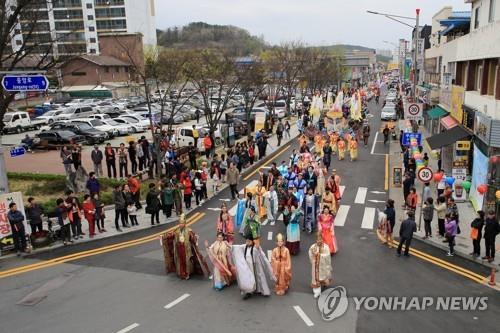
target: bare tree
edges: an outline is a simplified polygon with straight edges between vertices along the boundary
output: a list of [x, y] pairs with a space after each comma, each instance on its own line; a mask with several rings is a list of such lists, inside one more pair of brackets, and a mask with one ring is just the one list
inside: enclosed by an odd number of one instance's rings
[[207, 49], [195, 52], [191, 61], [187, 67], [187, 73], [192, 83], [201, 96], [204, 108], [204, 112], [206, 121], [211, 133], [215, 133], [218, 127], [218, 124], [225, 110], [227, 110], [229, 103], [236, 93], [239, 86], [239, 79], [235, 72], [234, 58], [223, 51]]
[[240, 92], [243, 96], [244, 107], [246, 116], [247, 128], [247, 136], [250, 138], [252, 131], [252, 126], [255, 125], [255, 118], [251, 120], [251, 112], [257, 100], [266, 89], [268, 83], [269, 83], [267, 70], [264, 62], [260, 59], [252, 59], [250, 63], [236, 64], [236, 68], [235, 75], [237, 76], [239, 84]]

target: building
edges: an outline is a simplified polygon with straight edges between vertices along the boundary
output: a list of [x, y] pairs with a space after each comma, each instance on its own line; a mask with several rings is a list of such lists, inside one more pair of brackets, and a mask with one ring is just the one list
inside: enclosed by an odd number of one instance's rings
[[[428, 142], [432, 149], [440, 149], [444, 170], [457, 175], [465, 173], [472, 181], [469, 197], [476, 209], [494, 209], [500, 213], [500, 205], [495, 196], [500, 189], [500, 0], [466, 0], [471, 6], [471, 12], [453, 12], [451, 7], [445, 7], [433, 17], [432, 46], [426, 53], [426, 65], [433, 72], [426, 73], [426, 80], [439, 87], [439, 107], [444, 113], [432, 109], [428, 112], [439, 113], [439, 134], [429, 138]], [[478, 192], [478, 185], [487, 185], [487, 191], [484, 195]]]
[[[38, 41], [52, 41], [52, 53], [55, 57], [78, 54], [91, 54], [100, 55], [100, 38], [102, 34], [142, 33], [144, 45], [156, 45], [155, 11], [154, 0], [54, 0], [50, 1], [41, 1], [33, 7], [36, 14], [36, 22], [35, 29]], [[35, 16], [31, 13], [26, 13], [21, 18], [17, 27], [12, 36], [12, 48], [19, 48], [23, 43], [23, 35], [28, 34]], [[7, 0], [7, 11], [12, 10], [17, 5], [17, 0]]]
[[373, 70], [376, 63], [376, 54], [375, 50], [364, 51], [356, 50], [344, 52], [344, 62], [343, 66], [347, 69], [346, 74], [345, 81], [352, 81], [350, 82], [359, 86], [363, 84], [368, 82], [370, 73]]

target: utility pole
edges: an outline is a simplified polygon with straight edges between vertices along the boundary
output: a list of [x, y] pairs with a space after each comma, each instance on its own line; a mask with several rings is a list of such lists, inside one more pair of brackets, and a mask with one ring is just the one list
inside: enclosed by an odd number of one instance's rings
[[416, 89], [418, 82], [417, 74], [418, 72], [418, 66], [417, 62], [419, 49], [419, 36], [420, 38], [419, 30], [419, 21], [420, 9], [416, 8], [416, 24], [414, 38], [414, 45], [415, 43], [414, 49], [413, 70], [413, 96], [414, 102], [417, 102], [416, 98], [417, 94]]

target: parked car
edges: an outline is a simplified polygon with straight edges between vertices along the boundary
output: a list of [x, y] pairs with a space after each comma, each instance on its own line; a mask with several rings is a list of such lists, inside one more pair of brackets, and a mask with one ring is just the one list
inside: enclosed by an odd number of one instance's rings
[[[190, 142], [194, 145], [194, 140], [192, 132], [192, 127], [180, 127], [175, 129], [175, 136], [177, 144], [177, 147], [187, 147]], [[197, 126], [198, 133], [200, 138], [204, 138], [205, 134], [210, 132], [207, 127], [201, 126]], [[214, 134], [215, 140], [215, 145], [218, 146], [224, 142], [221, 136], [220, 131], [217, 130]], [[203, 140], [199, 138], [197, 147], [200, 152], [205, 151]]]
[[381, 112], [381, 120], [397, 120], [397, 115], [395, 107], [395, 105], [391, 103], [387, 103], [384, 107]]
[[85, 141], [85, 137], [66, 130], [50, 130], [48, 131], [42, 132], [35, 135], [34, 144], [34, 148], [50, 148], [56, 146], [65, 145], [75, 143], [82, 143]]
[[64, 109], [61, 113], [56, 116], [54, 120], [58, 121], [61, 120], [68, 120], [78, 118], [86, 118], [91, 115], [96, 113], [96, 111], [90, 106], [81, 106], [79, 107], [71, 107]]
[[[142, 115], [134, 114], [124, 114], [114, 119], [122, 118], [121, 119], [129, 120], [128, 121], [135, 124], [136, 123], [147, 129], [148, 128], [150, 127], [150, 122], [149, 118], [145, 117], [140, 116]], [[154, 117], [153, 120], [155, 120]], [[149, 112], [148, 115], [149, 117]]]
[[134, 131], [133, 127], [127, 124], [115, 121], [116, 117], [115, 119], [102, 119], [101, 121], [106, 124], [113, 127], [114, 128], [118, 131], [118, 135], [128, 135], [129, 133], [133, 133]]
[[[97, 130], [93, 128], [89, 125], [84, 123], [74, 124], [66, 122], [56, 122], [49, 125], [50, 129], [47, 131], [59, 130], [70, 131], [76, 134], [83, 136], [88, 144], [91, 145], [98, 143], [103, 143], [108, 137], [107, 133]], [[44, 132], [47, 130], [41, 130]]]
[[62, 110], [51, 110], [53, 111], [49, 111], [40, 116], [35, 119], [39, 120], [43, 120], [45, 124], [49, 124], [53, 122], [54, 122], [56, 116], [62, 113], [64, 111]]
[[145, 131], [147, 127], [142, 124], [141, 125], [141, 121], [131, 117], [118, 117], [112, 120], [112, 121], [119, 124], [123, 126], [127, 126], [130, 130], [131, 133], [136, 133], [145, 132]]
[[80, 118], [69, 121], [69, 123], [74, 124], [81, 124], [83, 123], [88, 125], [95, 129], [102, 131], [107, 133], [109, 138], [112, 138], [119, 135], [119, 131], [115, 128], [112, 126], [105, 123], [99, 119], [85, 118]]
[[9, 112], [5, 113], [3, 119], [4, 127], [3, 132], [8, 133], [15, 132], [20, 133], [23, 131], [28, 130], [39, 129], [45, 124], [44, 120], [31, 119], [28, 112], [22, 111], [18, 111], [16, 112]]

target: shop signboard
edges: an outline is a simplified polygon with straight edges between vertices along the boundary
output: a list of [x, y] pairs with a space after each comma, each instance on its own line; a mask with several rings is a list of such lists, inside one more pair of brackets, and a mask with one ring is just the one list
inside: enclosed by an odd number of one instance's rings
[[489, 145], [490, 141], [491, 132], [491, 128], [492, 118], [489, 117], [479, 112], [476, 112], [475, 117], [476, 117], [474, 127], [474, 135], [486, 144]]
[[443, 108], [447, 111], [451, 110], [451, 90], [447, 89], [441, 89], [440, 91], [439, 102]]
[[471, 148], [471, 142], [469, 141], [457, 141], [455, 145], [456, 146], [455, 149], [461, 151], [469, 151]]
[[454, 118], [460, 123], [462, 123], [463, 117], [463, 109], [464, 95], [465, 91], [464, 87], [454, 85], [453, 87], [452, 85], [451, 96], [451, 104], [450, 115]]
[[461, 185], [464, 180], [465, 182], [467, 175], [467, 169], [465, 168], [452, 168], [452, 177], [454, 177], [455, 181], [453, 185], [453, 196], [456, 202], [464, 202], [466, 199], [466, 192]]
[[477, 187], [483, 184], [487, 184], [488, 164], [488, 157], [481, 152], [477, 145], [474, 145], [473, 156], [473, 167], [472, 174], [471, 187], [469, 195], [470, 199], [473, 204], [475, 209], [479, 210], [483, 208], [483, 204], [484, 196], [477, 191]]

